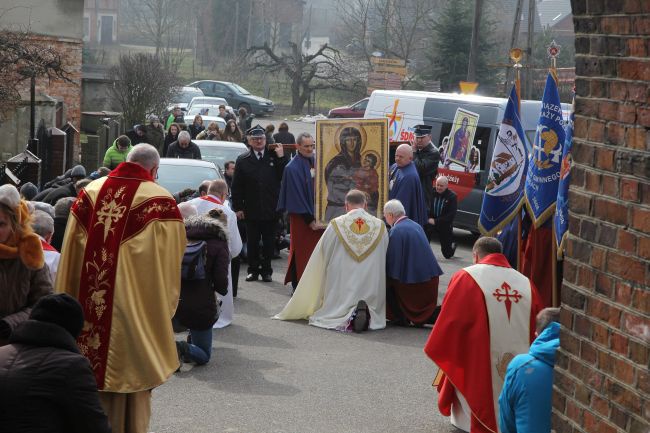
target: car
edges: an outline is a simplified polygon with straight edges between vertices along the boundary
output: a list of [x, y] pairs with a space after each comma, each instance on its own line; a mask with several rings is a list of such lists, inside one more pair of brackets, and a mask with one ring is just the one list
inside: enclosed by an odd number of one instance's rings
[[193, 123], [195, 115], [201, 115], [203, 120], [203, 125], [207, 128], [210, 122], [216, 122], [220, 130], [225, 129], [226, 123], [224, 119], [218, 116], [219, 111], [218, 106], [208, 105], [204, 105], [194, 104], [184, 115], [184, 121], [186, 125], [190, 125]]
[[200, 96], [198, 97], [194, 97], [186, 107], [187, 111], [191, 110], [192, 106], [197, 105], [210, 106], [214, 106], [217, 110], [220, 105], [225, 105], [226, 110], [232, 114], [235, 115], [233, 108], [230, 106], [224, 98], [204, 96]]
[[188, 105], [194, 97], [205, 96], [200, 88], [189, 86], [184, 86], [177, 89], [174, 94], [170, 103], [167, 108], [167, 112], [171, 112], [175, 106], [179, 106], [183, 111], [186, 111]]
[[241, 108], [245, 108], [249, 114], [262, 115], [272, 114], [275, 108], [272, 101], [258, 96], [253, 95], [245, 89], [235, 83], [229, 82], [210, 80], [202, 80], [194, 82], [188, 85], [201, 89], [206, 96], [222, 97], [226, 99], [231, 106], [237, 109]]
[[172, 194], [177, 193], [189, 188], [196, 190], [204, 180], [212, 180], [223, 179], [222, 175], [213, 162], [200, 160], [177, 158], [161, 158], [156, 182]]
[[211, 162], [215, 164], [219, 170], [223, 172], [225, 163], [229, 161], [236, 161], [238, 156], [248, 151], [248, 148], [243, 143], [226, 141], [212, 140], [193, 140], [193, 142], [199, 146], [203, 160]]
[[334, 108], [330, 110], [327, 117], [330, 118], [363, 118], [369, 99], [368, 97], [363, 99], [354, 103], [354, 104], [347, 106]]

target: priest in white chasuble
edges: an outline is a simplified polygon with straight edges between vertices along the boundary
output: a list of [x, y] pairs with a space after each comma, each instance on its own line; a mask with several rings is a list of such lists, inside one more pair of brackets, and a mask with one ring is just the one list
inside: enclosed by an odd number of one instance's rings
[[511, 267], [502, 252], [502, 245], [496, 238], [482, 237], [477, 240], [472, 250], [474, 265], [460, 270], [451, 278], [442, 306], [440, 314], [424, 348], [425, 353], [431, 358], [444, 374], [436, 381], [438, 389], [438, 408], [443, 415], [451, 417], [451, 424], [464, 431], [474, 433], [497, 433], [498, 398], [502, 388], [508, 363], [518, 354], [526, 353], [535, 337], [535, 322], [537, 314], [542, 308], [541, 298], [531, 281]]
[[331, 329], [360, 332], [367, 329], [375, 330], [384, 328], [386, 323], [385, 312], [386, 303], [385, 292], [385, 264], [388, 241], [388, 235], [383, 221], [366, 212], [366, 194], [358, 190], [351, 190], [345, 197], [346, 214], [331, 220], [328, 226], [313, 252], [292, 298], [285, 307], [275, 318], [283, 320], [309, 319], [310, 325]]

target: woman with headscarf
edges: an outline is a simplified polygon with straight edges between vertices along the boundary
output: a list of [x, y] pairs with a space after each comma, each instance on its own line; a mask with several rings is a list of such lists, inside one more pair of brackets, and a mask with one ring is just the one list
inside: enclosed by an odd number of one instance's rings
[[13, 185], [2, 185], [0, 189], [0, 345], [4, 345], [15, 328], [24, 321], [28, 319], [31, 309], [38, 299], [52, 292], [53, 285], [48, 268], [44, 262], [44, 257], [40, 239], [32, 230], [30, 223], [30, 214], [26, 203], [20, 199], [18, 190]]

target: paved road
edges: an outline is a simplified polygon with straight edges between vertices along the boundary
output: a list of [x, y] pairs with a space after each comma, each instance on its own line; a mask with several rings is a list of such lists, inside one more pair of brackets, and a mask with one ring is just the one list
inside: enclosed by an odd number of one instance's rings
[[[439, 415], [435, 401], [437, 395], [430, 385], [437, 369], [421, 351], [431, 329], [400, 328], [390, 327], [384, 330], [355, 334], [345, 334], [309, 326], [304, 322], [287, 322], [272, 320], [271, 316], [280, 311], [290, 298], [290, 286], [281, 285], [286, 267], [286, 251], [273, 264], [275, 271], [272, 283], [246, 283], [241, 277], [239, 295], [235, 300], [235, 321], [229, 328], [214, 331], [213, 360], [207, 365], [178, 373], [153, 393], [153, 414], [150, 430], [157, 433], [229, 432], [260, 433], [384, 433], [456, 432], [446, 418]], [[442, 258], [438, 243], [431, 244], [445, 274], [441, 278], [441, 297], [454, 271], [470, 264], [472, 238], [468, 232], [456, 231], [459, 244], [456, 257], [449, 260]]]

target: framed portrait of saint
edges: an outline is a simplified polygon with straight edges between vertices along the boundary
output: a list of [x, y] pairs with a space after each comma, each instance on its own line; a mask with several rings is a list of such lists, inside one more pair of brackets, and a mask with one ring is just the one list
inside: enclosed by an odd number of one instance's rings
[[478, 123], [479, 114], [458, 108], [455, 114], [447, 148], [447, 160], [454, 162], [464, 167], [468, 167], [470, 163], [471, 150]]
[[315, 183], [316, 207], [316, 219], [325, 223], [345, 213], [345, 195], [352, 189], [359, 189], [368, 195], [368, 212], [378, 217], [382, 216], [383, 206], [387, 200], [388, 192], [388, 119], [329, 119], [316, 121], [316, 142], [317, 162]]

